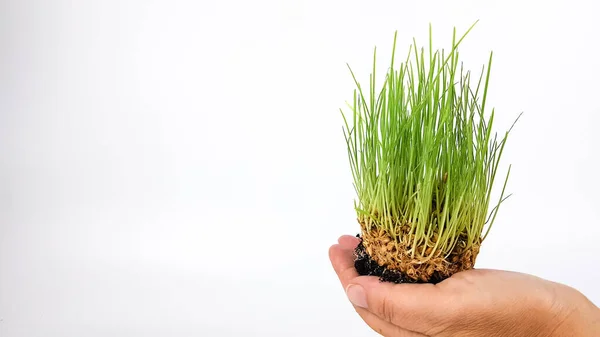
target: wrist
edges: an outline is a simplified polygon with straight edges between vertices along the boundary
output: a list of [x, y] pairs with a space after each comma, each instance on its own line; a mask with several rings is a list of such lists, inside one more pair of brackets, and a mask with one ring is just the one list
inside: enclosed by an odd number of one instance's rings
[[559, 316], [558, 324], [550, 335], [549, 337], [589, 337], [600, 336], [600, 309], [592, 303], [589, 299], [579, 292], [574, 289], [570, 289], [572, 301], [563, 311]]

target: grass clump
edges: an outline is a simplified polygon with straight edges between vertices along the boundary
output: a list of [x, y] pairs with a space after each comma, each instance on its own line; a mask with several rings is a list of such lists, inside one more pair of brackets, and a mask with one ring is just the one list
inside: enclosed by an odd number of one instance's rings
[[[396, 273], [389, 279], [399, 282], [433, 282], [446, 278], [459, 271], [472, 268], [480, 246], [492, 226], [504, 197], [510, 170], [505, 175], [501, 196], [492, 200], [492, 188], [497, 177], [499, 164], [510, 130], [499, 136], [492, 132], [494, 109], [487, 115], [486, 102], [493, 53], [478, 76], [473, 78], [470, 71], [465, 71], [459, 59], [458, 47], [475, 24], [458, 38], [454, 28], [451, 51], [433, 50], [431, 25], [429, 29], [429, 49], [419, 48], [414, 38], [405, 61], [395, 64], [397, 31], [394, 38], [391, 62], [380, 89], [376, 89], [376, 48], [368, 86], [364, 88], [350, 69], [356, 87], [352, 101], [348, 105], [352, 114], [341, 113], [344, 118], [344, 130], [351, 170], [358, 199], [354, 204], [361, 228], [361, 240], [357, 260], [362, 260], [362, 274]], [[364, 259], [370, 260], [371, 265], [364, 266]]]

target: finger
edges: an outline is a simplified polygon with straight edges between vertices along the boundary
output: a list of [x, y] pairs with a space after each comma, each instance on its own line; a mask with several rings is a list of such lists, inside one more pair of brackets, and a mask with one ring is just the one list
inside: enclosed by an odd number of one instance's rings
[[404, 329], [425, 334], [443, 329], [449, 320], [450, 315], [455, 311], [452, 305], [458, 299], [451, 293], [442, 291], [439, 287], [432, 284], [396, 284], [385, 282], [380, 282], [377, 278], [360, 276], [348, 281], [347, 294], [352, 303], [369, 311], [380, 318]]
[[337, 244], [330, 247], [329, 252], [329, 257], [331, 261], [333, 267], [344, 288], [345, 289], [349, 282], [351, 280], [359, 276], [354, 266], [354, 256], [353, 249], [346, 248], [340, 244]]
[[[354, 250], [360, 241], [358, 238], [351, 236], [343, 236], [338, 239], [339, 244], [331, 246], [329, 252], [329, 256], [333, 267], [345, 290], [350, 283], [359, 276], [354, 266]], [[365, 309], [354, 307], [364, 321], [375, 331], [385, 336], [426, 336], [421, 334], [404, 329], [394, 324], [379, 317], [375, 314]], [[376, 277], [360, 277], [363, 278], [369, 278], [379, 282]]]
[[359, 315], [368, 326], [376, 332], [383, 336], [388, 337], [427, 337], [425, 335], [407, 330], [401, 328], [395, 325], [380, 318], [366, 309], [356, 308], [356, 310]]
[[338, 239], [338, 243], [343, 247], [345, 248], [354, 250], [356, 248], [360, 241], [361, 240], [356, 237], [348, 235], [343, 235]]

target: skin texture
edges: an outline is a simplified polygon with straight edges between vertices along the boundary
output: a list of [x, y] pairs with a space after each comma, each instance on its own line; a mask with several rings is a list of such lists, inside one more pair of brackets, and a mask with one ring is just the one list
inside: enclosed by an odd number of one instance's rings
[[375, 331], [383, 336], [396, 337], [433, 336], [437, 337], [454, 336], [473, 337], [477, 336], [548, 337], [559, 337], [600, 336], [600, 309], [575, 289], [526, 274], [504, 271], [475, 269], [458, 273], [438, 284], [396, 284], [380, 282], [375, 276], [359, 276], [354, 268], [353, 250], [358, 244], [358, 239], [352, 236], [343, 236], [329, 249], [329, 256], [333, 267], [350, 301], [361, 318]]

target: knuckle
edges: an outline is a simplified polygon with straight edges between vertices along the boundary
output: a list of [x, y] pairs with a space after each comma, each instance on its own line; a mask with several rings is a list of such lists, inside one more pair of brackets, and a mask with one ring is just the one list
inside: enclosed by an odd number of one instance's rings
[[379, 306], [378, 313], [378, 315], [388, 322], [393, 322], [397, 319], [396, 314], [397, 316], [397, 311], [395, 307], [394, 302], [388, 296], [384, 296], [386, 297], [383, 297]]

